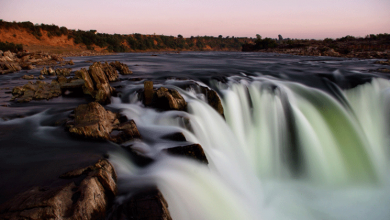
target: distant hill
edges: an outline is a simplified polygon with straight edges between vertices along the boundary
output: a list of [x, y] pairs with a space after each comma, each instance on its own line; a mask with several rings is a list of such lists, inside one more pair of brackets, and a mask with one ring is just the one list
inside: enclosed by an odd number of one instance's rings
[[5, 43], [21, 44], [25, 50], [34, 51], [42, 51], [58, 53], [87, 50], [114, 52], [160, 51], [241, 51], [242, 45], [255, 42], [249, 38], [243, 38], [227, 37], [199, 36], [188, 38], [183, 38], [180, 34], [176, 37], [172, 36], [158, 35], [143, 35], [138, 33], [126, 35], [97, 33], [97, 30], [82, 31], [84, 30], [71, 30], [64, 27], [59, 27], [55, 25], [45, 25], [47, 24], [35, 25], [30, 22], [7, 22], [0, 19], [0, 42]]

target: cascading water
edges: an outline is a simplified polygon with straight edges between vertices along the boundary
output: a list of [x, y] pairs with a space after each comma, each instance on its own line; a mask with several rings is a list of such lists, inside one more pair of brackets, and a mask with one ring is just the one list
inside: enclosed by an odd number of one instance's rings
[[[132, 146], [147, 155], [158, 159], [155, 163], [145, 168], [138, 168], [121, 155], [113, 153], [111, 159], [119, 171], [120, 189], [127, 189], [147, 183], [157, 184], [167, 201], [173, 219], [388, 219], [390, 215], [388, 207], [390, 200], [388, 153], [388, 118], [390, 82], [384, 79], [373, 79], [371, 83], [367, 83], [348, 90], [336, 89], [333, 94], [298, 83], [283, 81], [268, 77], [259, 76], [249, 78], [231, 77], [227, 85], [220, 82], [212, 84], [222, 96], [225, 113], [225, 120], [192, 90], [185, 91], [175, 87], [185, 98], [188, 103], [188, 112], [171, 112], [159, 113], [150, 109], [142, 109], [138, 103], [126, 104], [118, 100], [110, 107], [122, 109], [122, 112], [135, 120], [141, 131], [147, 129], [157, 135], [177, 131], [181, 131], [189, 142], [198, 143], [202, 146], [209, 161], [209, 167], [191, 160], [161, 154], [160, 150], [170, 145], [159, 141], [134, 142]], [[183, 118], [189, 119], [190, 127], [183, 122]]]

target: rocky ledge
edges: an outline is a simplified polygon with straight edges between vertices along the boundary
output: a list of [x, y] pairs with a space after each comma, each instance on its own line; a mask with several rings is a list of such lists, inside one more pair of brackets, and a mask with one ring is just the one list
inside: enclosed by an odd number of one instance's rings
[[6, 74], [15, 72], [19, 71], [23, 69], [29, 70], [34, 69], [38, 66], [49, 65], [49, 66], [64, 65], [73, 65], [73, 61], [65, 61], [62, 57], [55, 55], [51, 55], [47, 53], [39, 52], [32, 53], [24, 52], [13, 53], [9, 51], [4, 52], [0, 50], [0, 74]]
[[117, 193], [117, 179], [115, 171], [112, 165], [107, 160], [103, 159], [95, 164], [84, 168], [66, 173], [59, 177], [74, 180], [68, 184], [54, 188], [49, 188], [35, 187], [16, 196], [12, 199], [0, 206], [0, 219], [26, 219], [30, 220], [49, 219], [104, 219]]

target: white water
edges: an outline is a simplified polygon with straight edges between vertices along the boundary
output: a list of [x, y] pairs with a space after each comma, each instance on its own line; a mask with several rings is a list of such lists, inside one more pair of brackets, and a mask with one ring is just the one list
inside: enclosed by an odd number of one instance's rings
[[[209, 106], [190, 92], [179, 90], [185, 96], [188, 103], [188, 112], [171, 112], [159, 113], [149, 109], [144, 109], [137, 104], [121, 104], [118, 100], [112, 107], [123, 109], [123, 113], [134, 119], [141, 131], [146, 130], [156, 136], [175, 131], [183, 132], [188, 141], [201, 144], [209, 161], [208, 167], [191, 160], [167, 156], [160, 153], [161, 149], [168, 147], [168, 143], [150, 142], [134, 142], [133, 147], [150, 156], [157, 158], [157, 162], [146, 168], [138, 168], [121, 155], [113, 154], [111, 160], [117, 169], [119, 178], [126, 181], [120, 187], [124, 189], [149, 183], [157, 184], [169, 204], [169, 209], [173, 219], [390, 219], [389, 143], [388, 138], [389, 81], [382, 79], [374, 79], [372, 83], [359, 86], [347, 91], [342, 91], [343, 104], [324, 92], [300, 84], [259, 77], [250, 82], [242, 81], [219, 86], [223, 99], [226, 121]], [[298, 156], [299, 167], [295, 169], [290, 157], [293, 150]], [[192, 133], [183, 122], [183, 118], [188, 118], [191, 124]]]

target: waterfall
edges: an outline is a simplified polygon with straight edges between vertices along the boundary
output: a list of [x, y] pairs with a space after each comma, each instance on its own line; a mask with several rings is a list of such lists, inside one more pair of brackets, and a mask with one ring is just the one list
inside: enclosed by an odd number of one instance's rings
[[[163, 112], [142, 108], [139, 103], [126, 103], [114, 102], [111, 107], [121, 109], [124, 114], [135, 120], [141, 132], [146, 131], [154, 134], [155, 138], [169, 132], [181, 131], [189, 142], [198, 143], [202, 146], [209, 161], [208, 167], [195, 161], [166, 155], [159, 152], [173, 143], [155, 141], [133, 142], [133, 147], [156, 159], [155, 163], [145, 168], [137, 167], [121, 155], [113, 153], [111, 161], [117, 169], [122, 188], [149, 183], [157, 184], [168, 203], [173, 219], [389, 219], [390, 215], [388, 204], [390, 204], [388, 123], [389, 95], [390, 82], [384, 79], [373, 79], [371, 83], [367, 83], [348, 90], [337, 89], [336, 94], [298, 83], [288, 82], [266, 77], [231, 79], [227, 84], [217, 83], [212, 84], [224, 100], [225, 120], [202, 99], [195, 95], [193, 90], [187, 91], [175, 87], [185, 98], [188, 104], [188, 113], [175, 111]], [[190, 127], [183, 122], [183, 118], [189, 119]]]

